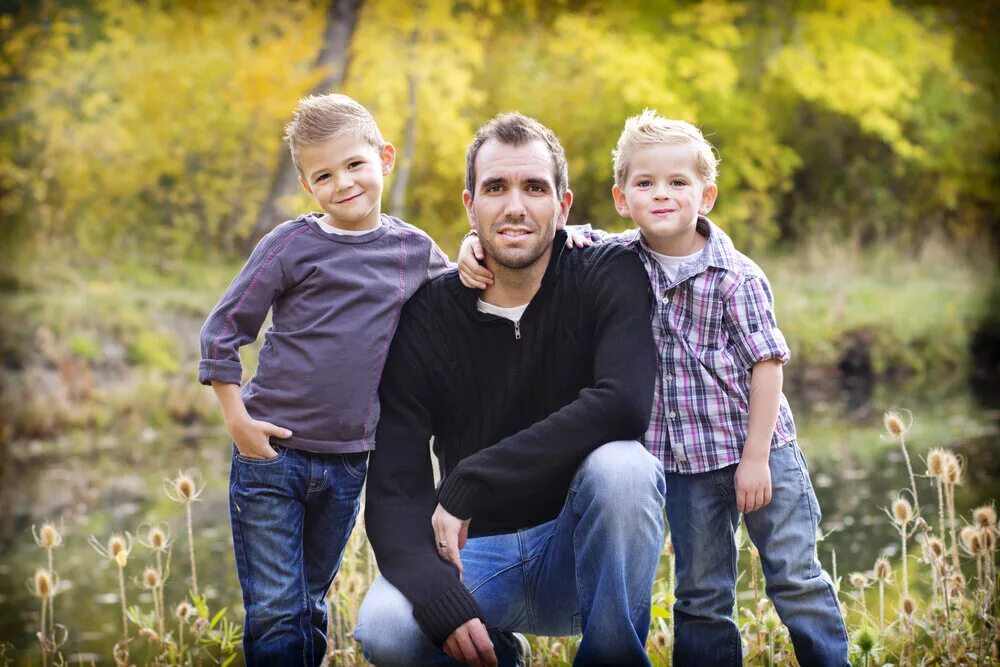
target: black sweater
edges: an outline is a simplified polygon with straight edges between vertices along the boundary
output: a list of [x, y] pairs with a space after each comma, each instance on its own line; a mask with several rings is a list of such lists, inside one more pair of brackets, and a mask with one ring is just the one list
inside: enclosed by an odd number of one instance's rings
[[[411, 601], [420, 628], [439, 645], [462, 623], [482, 615], [476, 602], [458, 578], [457, 569], [438, 555], [430, 519], [438, 502], [457, 518], [470, 519], [471, 537], [525, 529], [555, 518], [564, 504], [572, 476], [588, 453], [608, 441], [642, 438], [650, 416], [656, 359], [651, 332], [649, 280], [638, 258], [629, 250], [615, 244], [565, 251], [565, 234], [559, 231], [540, 287], [516, 327], [512, 321], [477, 311], [478, 291], [463, 287], [454, 270], [426, 284], [405, 306], [385, 365], [380, 390], [382, 412], [368, 474], [365, 524], [382, 574]], [[435, 493], [428, 443], [431, 435], [444, 480]]]

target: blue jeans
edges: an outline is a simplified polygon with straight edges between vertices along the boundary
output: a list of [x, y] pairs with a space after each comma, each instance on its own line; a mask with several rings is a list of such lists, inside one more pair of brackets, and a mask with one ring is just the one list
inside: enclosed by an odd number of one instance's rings
[[[649, 665], [644, 646], [649, 627], [651, 591], [662, 545], [664, 482], [661, 463], [635, 441], [620, 441], [601, 446], [587, 457], [572, 480], [564, 508], [555, 520], [521, 531], [470, 539], [461, 553], [464, 568], [463, 581], [479, 604], [491, 633], [519, 631], [539, 635], [583, 634], [575, 665]], [[391, 584], [380, 576], [362, 602], [355, 634], [367, 659], [380, 666], [456, 665], [421, 632], [413, 617], [411, 603]], [[497, 652], [500, 665], [513, 665], [513, 653]]]
[[[743, 664], [740, 634], [733, 618], [737, 573], [737, 553], [734, 536], [740, 517], [736, 507], [733, 466], [702, 474], [667, 474], [667, 515], [676, 556], [675, 640], [673, 658], [674, 665], [726, 666]], [[797, 660], [802, 666], [843, 666], [848, 664], [848, 639], [836, 594], [829, 576], [822, 569], [816, 555], [815, 535], [820, 519], [820, 511], [801, 450], [794, 444], [769, 452], [773, 500], [766, 506], [743, 516], [748, 535], [759, 550], [767, 594], [790, 634]]]
[[245, 608], [244, 651], [247, 665], [319, 665], [325, 655], [327, 614], [325, 596], [337, 570], [357, 516], [360, 494], [367, 469], [367, 452], [354, 454], [316, 454], [273, 445], [278, 454], [274, 459], [245, 458], [233, 447], [230, 481], [230, 509], [236, 565]]

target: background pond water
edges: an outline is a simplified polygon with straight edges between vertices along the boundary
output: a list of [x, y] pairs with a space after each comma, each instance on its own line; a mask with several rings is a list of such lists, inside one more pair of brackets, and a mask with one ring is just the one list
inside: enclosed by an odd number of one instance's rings
[[[35, 655], [33, 631], [38, 621], [38, 605], [24, 584], [36, 567], [43, 564], [43, 552], [35, 546], [29, 528], [48, 518], [62, 518], [66, 544], [55, 551], [55, 566], [67, 589], [55, 598], [55, 618], [71, 631], [63, 653], [110, 665], [110, 648], [121, 629], [115, 569], [86, 543], [91, 534], [104, 541], [112, 531], [136, 530], [142, 522], [168, 522], [176, 545], [166, 596], [168, 603], [182, 600], [188, 574], [182, 509], [163, 494], [163, 481], [181, 469], [197, 469], [206, 487], [193, 512], [199, 582], [213, 609], [229, 606], [231, 619], [243, 618], [231, 549], [227, 499], [228, 454], [224, 434], [216, 427], [194, 425], [185, 431], [165, 432], [147, 430], [126, 441], [112, 434], [88, 434], [47, 442], [36, 442], [4, 459], [0, 502], [0, 641], [13, 643], [15, 655]], [[966, 462], [965, 480], [955, 499], [960, 515], [980, 504], [1000, 498], [1000, 452], [997, 447], [1000, 412], [993, 397], [975, 397], [966, 386], [909, 388], [892, 387], [864, 388], [859, 392], [808, 392], [806, 384], [791, 382], [786, 386], [822, 510], [825, 538], [818, 549], [824, 566], [830, 570], [835, 550], [839, 574], [870, 569], [876, 557], [898, 551], [898, 537], [883, 511], [896, 491], [909, 485], [899, 446], [882, 438], [881, 414], [886, 408], [908, 408], [915, 418], [907, 439], [916, 472], [926, 469], [921, 457], [932, 446], [952, 447]], [[929, 480], [918, 480], [925, 515], [936, 516], [935, 496]], [[136, 579], [151, 553], [136, 545], [127, 571]], [[151, 607], [150, 598], [135, 581], [128, 582], [129, 602]]]

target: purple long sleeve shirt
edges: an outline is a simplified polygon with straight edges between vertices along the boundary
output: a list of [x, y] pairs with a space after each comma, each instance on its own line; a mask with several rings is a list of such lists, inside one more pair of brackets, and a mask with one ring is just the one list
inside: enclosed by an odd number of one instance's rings
[[310, 214], [282, 224], [262, 239], [210, 314], [201, 331], [201, 359], [198, 372], [199, 382], [240, 384], [243, 375], [238, 348], [255, 340], [269, 310], [273, 309], [272, 326], [267, 329], [256, 372], [241, 391], [249, 416], [290, 429], [294, 435], [282, 445], [318, 453], [345, 453], [372, 450], [379, 416], [378, 383], [403, 303], [426, 281], [449, 269], [448, 260], [427, 234], [397, 219], [382, 215], [382, 225], [368, 234], [349, 236], [327, 233], [316, 223], [321, 214]]

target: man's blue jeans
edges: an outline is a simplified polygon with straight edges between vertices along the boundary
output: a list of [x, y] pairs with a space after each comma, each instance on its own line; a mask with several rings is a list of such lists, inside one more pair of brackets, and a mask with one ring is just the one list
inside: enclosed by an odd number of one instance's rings
[[[673, 658], [674, 665], [729, 666], [742, 664], [741, 638], [733, 617], [737, 572], [737, 553], [734, 536], [740, 517], [736, 507], [733, 466], [702, 474], [667, 474], [667, 515], [676, 556], [675, 640]], [[768, 505], [744, 516], [748, 535], [759, 550], [766, 583], [766, 591], [783, 623], [788, 627], [798, 663], [804, 666], [847, 666], [848, 638], [833, 584], [816, 559], [815, 537], [821, 514], [802, 453], [794, 443], [769, 453], [773, 498]]]
[[[649, 627], [651, 590], [662, 545], [664, 481], [661, 463], [635, 441], [620, 441], [601, 446], [587, 457], [576, 473], [560, 515], [550, 522], [518, 532], [470, 539], [461, 553], [464, 569], [463, 582], [477, 599], [490, 632], [524, 632], [539, 635], [583, 634], [575, 665], [649, 665], [644, 646]], [[457, 665], [422, 633], [413, 618], [411, 603], [382, 576], [373, 585], [361, 605], [355, 636], [368, 660], [380, 666]], [[513, 655], [505, 651], [497, 655], [501, 665], [513, 665]]]
[[234, 449], [231, 467], [230, 506], [236, 564], [245, 608], [244, 651], [247, 665], [319, 665], [325, 655], [327, 614], [325, 596], [338, 568], [358, 511], [360, 494], [367, 469], [367, 453], [347, 454], [316, 454], [273, 445], [279, 455], [271, 459], [245, 458]]

